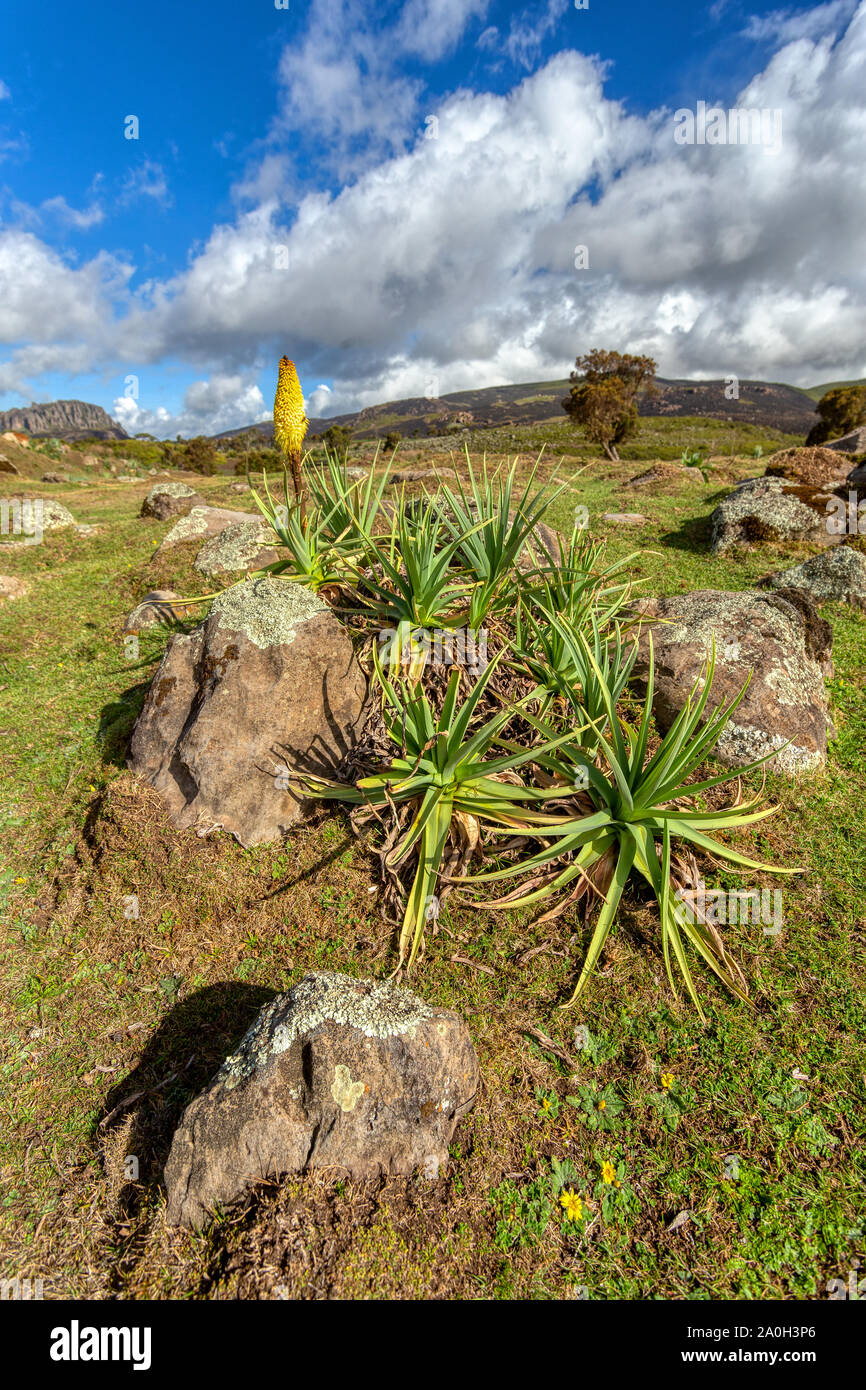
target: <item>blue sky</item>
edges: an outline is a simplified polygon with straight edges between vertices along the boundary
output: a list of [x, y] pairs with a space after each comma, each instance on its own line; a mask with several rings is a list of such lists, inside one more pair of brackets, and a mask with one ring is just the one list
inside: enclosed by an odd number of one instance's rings
[[[226, 428], [268, 416], [278, 355], [295, 356], [312, 413], [332, 413], [399, 396], [566, 374], [574, 355], [596, 345], [653, 352], [664, 374], [761, 376], [802, 382], [866, 373], [863, 331], [866, 90], [866, 4], [685, 3], [548, 0], [526, 8], [483, 0], [413, 0], [370, 7], [351, 0], [290, 0], [286, 10], [264, 0], [120, 7], [94, 0], [85, 7], [7, 0], [0, 68], [0, 408], [70, 395], [102, 404], [129, 427], [165, 435]], [[674, 112], [701, 102], [779, 111], [781, 146], [678, 146], [671, 135]], [[588, 268], [574, 268], [576, 245], [588, 246]], [[123, 138], [130, 115], [138, 117], [138, 139]]]

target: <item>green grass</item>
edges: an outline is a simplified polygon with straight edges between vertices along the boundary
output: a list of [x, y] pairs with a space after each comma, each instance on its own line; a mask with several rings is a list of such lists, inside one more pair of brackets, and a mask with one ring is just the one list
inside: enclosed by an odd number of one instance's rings
[[[188, 554], [151, 565], [154, 543], [169, 527], [136, 517], [145, 485], [105, 484], [55, 493], [99, 535], [49, 534], [42, 546], [0, 554], [0, 570], [31, 583], [27, 598], [0, 606], [0, 703], [2, 974], [1, 1276], [44, 1277], [47, 1297], [296, 1297], [594, 1298], [817, 1298], [864, 1253], [863, 803], [866, 796], [866, 618], [838, 605], [823, 608], [834, 629], [833, 713], [838, 732], [824, 773], [796, 784], [770, 777], [767, 792], [782, 808], [772, 821], [737, 838], [744, 849], [807, 871], [784, 890], [785, 926], [778, 938], [746, 925], [732, 928], [732, 947], [756, 985], [753, 1012], [706, 979], [707, 1027], [668, 991], [652, 905], [635, 894], [628, 899], [598, 975], [574, 1011], [559, 1010], [575, 982], [587, 938], [575, 920], [537, 927], [527, 911], [498, 916], [470, 911], [452, 895], [412, 980], [421, 995], [466, 1017], [482, 1064], [483, 1094], [455, 1134], [449, 1171], [436, 1182], [392, 1178], [378, 1184], [338, 1183], [323, 1173], [267, 1187], [200, 1237], [164, 1230], [159, 1179], [166, 1143], [178, 1116], [267, 998], [318, 967], [379, 976], [394, 967], [394, 936], [377, 914], [375, 857], [335, 810], [322, 809], [285, 843], [244, 851], [230, 838], [176, 833], [157, 799], [124, 771], [124, 746], [167, 635], [142, 636], [138, 664], [125, 659], [121, 620], [146, 589], [168, 582], [185, 593], [199, 590]], [[802, 554], [770, 546], [731, 559], [707, 554], [707, 516], [730, 479], [764, 466], [742, 459], [717, 480], [628, 491], [632, 468], [595, 461], [557, 503], [552, 520], [567, 528], [575, 505], [585, 504], [613, 559], [645, 546], [635, 570], [649, 594], [709, 587], [740, 589]], [[705, 442], [706, 420], [689, 432], [680, 421], [664, 421], [674, 453]], [[641, 510], [647, 525], [625, 531], [599, 521], [604, 511]], [[564, 1188], [583, 1195], [587, 1217], [570, 1223], [558, 1201]], [[220, 504], [249, 504], [219, 479], [199, 483]], [[145, 1097], [100, 1127], [106, 1112], [140, 1089]], [[125, 1156], [141, 1158], [139, 1181], [124, 1178]], [[608, 1161], [622, 1186], [603, 1181]]]

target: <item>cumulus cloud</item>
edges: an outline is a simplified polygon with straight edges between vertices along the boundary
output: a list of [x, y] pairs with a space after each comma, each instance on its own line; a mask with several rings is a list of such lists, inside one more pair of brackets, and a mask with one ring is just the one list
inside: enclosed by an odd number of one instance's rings
[[181, 410], [173, 414], [164, 406], [150, 407], [127, 395], [120, 396], [113, 402], [112, 415], [130, 434], [150, 433], [160, 437], [171, 437], [179, 434], [185, 437], [217, 433], [244, 425], [266, 421], [271, 417], [258, 386], [238, 375], [215, 375], [209, 379], [194, 382], [186, 389]]

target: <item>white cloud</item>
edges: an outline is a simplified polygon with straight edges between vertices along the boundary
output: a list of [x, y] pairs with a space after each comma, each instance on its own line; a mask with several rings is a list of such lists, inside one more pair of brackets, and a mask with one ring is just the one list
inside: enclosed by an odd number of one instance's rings
[[128, 206], [142, 198], [150, 198], [163, 207], [169, 206], [172, 201], [165, 173], [161, 165], [149, 159], [144, 159], [141, 164], [129, 170], [121, 185], [117, 200], [120, 206]]
[[0, 100], [11, 100], [11, 92], [7, 84], [0, 78]]
[[814, 39], [836, 32], [848, 22], [857, 9], [858, 0], [827, 0], [827, 2], [806, 10], [780, 9], [761, 16], [751, 15], [744, 31], [744, 36], [757, 41], [771, 41], [778, 44], [791, 42], [801, 38]]
[[510, 60], [528, 69], [532, 67], [537, 59], [543, 42], [557, 27], [566, 11], [571, 8], [571, 0], [548, 0], [546, 8], [539, 14], [537, 9], [526, 11], [511, 20], [509, 32], [502, 44], [503, 50]]
[[86, 230], [102, 222], [105, 216], [103, 209], [97, 204], [92, 204], [84, 209], [76, 209], [70, 206], [63, 196], [58, 196], [44, 201], [40, 206], [42, 212], [51, 214], [79, 230]]
[[129, 434], [151, 433], [164, 438], [180, 434], [187, 438], [202, 434], [214, 434], [244, 425], [265, 421], [271, 418], [257, 385], [237, 375], [223, 374], [192, 383], [185, 392], [182, 409], [174, 415], [163, 406], [150, 407], [127, 396], [116, 398], [111, 412]]
[[402, 49], [432, 62], [439, 60], [454, 49], [469, 24], [485, 17], [491, 0], [409, 0], [403, 9], [396, 33], [396, 39]]

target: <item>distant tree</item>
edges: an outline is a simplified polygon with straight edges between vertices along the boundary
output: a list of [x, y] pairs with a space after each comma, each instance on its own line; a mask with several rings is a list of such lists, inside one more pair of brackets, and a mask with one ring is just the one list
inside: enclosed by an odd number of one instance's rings
[[134, 439], [149, 442], [155, 442], [155, 438], [152, 434], [144, 432], [139, 432], [134, 435]]
[[392, 430], [385, 434], [383, 442], [385, 450], [392, 452], [396, 449], [401, 441], [401, 436], [398, 431]]
[[637, 401], [640, 393], [654, 392], [655, 361], [651, 358], [596, 349], [576, 358], [575, 370], [570, 374], [570, 393], [562, 402], [563, 409], [591, 442], [601, 445], [607, 457], [614, 461], [619, 459], [618, 446], [637, 431], [639, 415]]
[[218, 455], [212, 441], [205, 437], [197, 436], [188, 441], [183, 452], [183, 462], [185, 467], [204, 476], [211, 476], [217, 471]]
[[352, 431], [351, 426], [333, 425], [324, 432], [323, 439], [329, 449], [343, 459], [347, 457]]
[[820, 418], [807, 437], [806, 444], [812, 446], [823, 444], [825, 441], [843, 436], [866, 422], [866, 387], [834, 387], [823, 395], [816, 408]]

